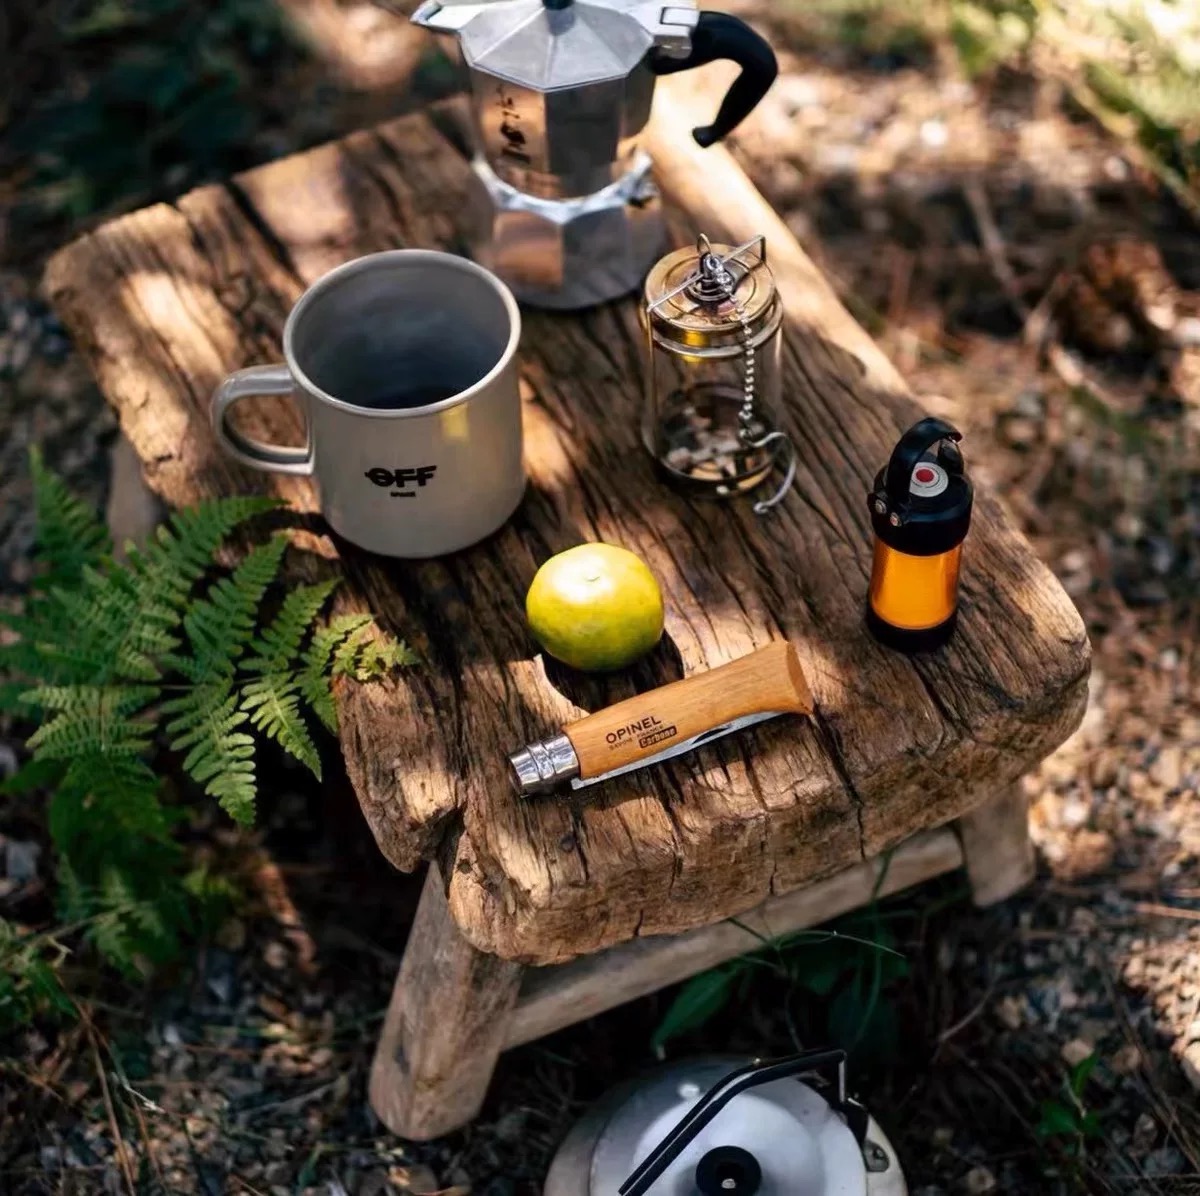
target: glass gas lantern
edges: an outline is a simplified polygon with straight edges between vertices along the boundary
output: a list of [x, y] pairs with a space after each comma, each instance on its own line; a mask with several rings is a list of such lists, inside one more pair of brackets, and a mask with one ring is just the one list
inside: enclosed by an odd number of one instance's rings
[[764, 484], [778, 466], [784, 475], [770, 496], [756, 502], [753, 510], [762, 515], [782, 500], [793, 482], [796, 467], [793, 444], [778, 425], [781, 374], [782, 306], [766, 256], [765, 238], [761, 236], [736, 247], [711, 243], [701, 234], [695, 245], [666, 255], [653, 267], [645, 283], [643, 316], [649, 345], [649, 365], [642, 433], [645, 445], [667, 477], [689, 489], [722, 497], [746, 493]]

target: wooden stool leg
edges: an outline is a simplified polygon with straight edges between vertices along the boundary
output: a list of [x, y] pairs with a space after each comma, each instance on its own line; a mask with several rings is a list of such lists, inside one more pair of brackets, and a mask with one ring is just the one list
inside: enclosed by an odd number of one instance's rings
[[410, 1139], [427, 1140], [463, 1126], [478, 1113], [504, 1042], [510, 1013], [516, 1000], [523, 967], [476, 950], [461, 936], [450, 915], [439, 870], [431, 864], [398, 974], [371, 1070], [369, 1092], [372, 1109], [393, 1132]]
[[956, 820], [956, 827], [962, 844], [966, 868], [975, 904], [981, 906], [993, 904], [1013, 894], [1034, 878], [1035, 870], [1034, 849], [1028, 833], [1028, 802], [1020, 781]]

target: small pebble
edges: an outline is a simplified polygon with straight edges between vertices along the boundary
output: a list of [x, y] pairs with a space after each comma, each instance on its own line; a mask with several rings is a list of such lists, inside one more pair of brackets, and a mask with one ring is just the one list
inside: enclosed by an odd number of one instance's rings
[[1000, 1021], [1010, 1030], [1018, 1030], [1024, 1021], [1025, 1003], [1022, 998], [1010, 995], [1002, 998], [996, 1003], [995, 1010]]
[[288, 955], [285, 945], [277, 940], [273, 940], [265, 946], [262, 953], [264, 961], [270, 967], [275, 970], [282, 970], [287, 967]]
[[984, 1196], [995, 1191], [997, 1186], [995, 1177], [989, 1169], [983, 1166], [978, 1166], [971, 1169], [964, 1178], [963, 1187], [968, 1196]]
[[1063, 1044], [1060, 1051], [1061, 1058], [1071, 1067], [1077, 1066], [1094, 1053], [1095, 1048], [1092, 1044], [1076, 1037]]
[[1155, 1177], [1181, 1174], [1185, 1170], [1187, 1163], [1182, 1153], [1176, 1148], [1169, 1146], [1165, 1146], [1148, 1153], [1143, 1163], [1143, 1170], [1148, 1177]]
[[1149, 1113], [1143, 1112], [1138, 1116], [1133, 1130], [1132, 1141], [1132, 1148], [1138, 1154], [1144, 1154], [1152, 1148], [1158, 1135], [1158, 1126], [1156, 1121]]

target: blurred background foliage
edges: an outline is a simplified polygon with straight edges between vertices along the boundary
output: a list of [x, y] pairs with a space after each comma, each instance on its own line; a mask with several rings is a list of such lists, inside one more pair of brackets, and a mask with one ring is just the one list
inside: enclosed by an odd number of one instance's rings
[[306, 52], [277, 6], [268, 0], [219, 0], [215, 3], [175, 0], [10, 0], [0, 12], [0, 172], [10, 209], [9, 237], [17, 252], [29, 231], [66, 229], [81, 219], [142, 204], [255, 161], [273, 148], [262, 136], [280, 109], [277, 83]]
[[[319, 119], [329, 87], [302, 65], [321, 50], [320, 35], [297, 27], [297, 0], [7, 0], [0, 13], [0, 206], [8, 209], [7, 249], [18, 255], [28, 247], [28, 233], [65, 236], [79, 221], [149, 202], [336, 132]], [[1072, 102], [1128, 145], [1187, 208], [1200, 213], [1200, 7], [1191, 0], [932, 0], [778, 0], [767, 19], [787, 25], [802, 44], [846, 47], [882, 67], [952, 56], [972, 78], [1016, 67], [1061, 80]]]
[[1137, 146], [1145, 162], [1193, 213], [1200, 212], [1200, 8], [1193, 0], [935, 0], [927, 5], [891, 0], [786, 0], [787, 22], [821, 43], [853, 46], [882, 68], [923, 61], [951, 52], [967, 76], [977, 79], [1007, 68], [1061, 81], [1075, 104], [1125, 143]]

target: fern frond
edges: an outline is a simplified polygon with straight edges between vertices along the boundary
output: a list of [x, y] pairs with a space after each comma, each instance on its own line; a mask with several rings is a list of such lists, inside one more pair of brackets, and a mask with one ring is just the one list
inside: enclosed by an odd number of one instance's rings
[[181, 697], [164, 704], [164, 712], [176, 714], [166, 727], [172, 749], [187, 752], [182, 766], [239, 823], [250, 824], [253, 820], [256, 791], [253, 737], [241, 730], [250, 716], [239, 708], [237, 696], [232, 693], [231, 677], [220, 676], [200, 684]]
[[61, 781], [67, 766], [64, 761], [31, 758], [0, 784], [0, 796], [14, 796], [26, 794], [41, 788], [49, 788]]
[[157, 689], [149, 686], [42, 686], [23, 695], [29, 704], [58, 712], [29, 738], [28, 745], [38, 760], [69, 759], [83, 755], [137, 755], [149, 748], [150, 728], [145, 722], [131, 717], [157, 695]]
[[417, 658], [404, 643], [386, 635], [371, 622], [351, 631], [334, 650], [330, 670], [332, 676], [348, 676], [362, 683], [379, 679], [393, 668], [416, 663]]
[[22, 932], [12, 923], [0, 917], [0, 1032], [7, 1033], [46, 1013], [69, 1015], [74, 1006], [62, 988], [58, 970], [68, 951], [51, 935]]
[[320, 760], [299, 708], [300, 696], [298, 679], [293, 671], [268, 673], [250, 680], [243, 686], [241, 709], [249, 714], [252, 725], [272, 739], [307, 767], [319, 780], [321, 776]]
[[57, 592], [52, 596], [61, 606], [61, 623], [80, 629], [73, 645], [58, 650], [56, 664], [71, 667], [70, 680], [106, 682], [113, 679], [152, 680], [160, 676], [163, 661], [179, 649], [178, 627], [192, 592], [229, 534], [249, 518], [279, 505], [275, 499], [248, 497], [214, 500], [176, 513], [144, 549], [130, 548], [126, 567], [84, 570], [78, 593]]
[[163, 900], [164, 894], [157, 894], [158, 899], [139, 895], [133, 876], [117, 868], [107, 868], [102, 874], [94, 895], [89, 936], [103, 955], [129, 975], [137, 975], [144, 971], [143, 960], [160, 963], [174, 955], [178, 945], [178, 927], [175, 923], [179, 912], [175, 907], [181, 894]]
[[279, 507], [281, 500], [253, 495], [212, 500], [175, 512], [167, 523], [158, 528], [154, 538], [141, 550], [135, 549], [129, 553], [130, 567], [135, 574], [150, 581], [154, 594], [179, 611], [185, 605], [193, 588], [213, 562], [216, 553], [233, 531], [253, 517]]
[[306, 703], [327, 729], [335, 734], [337, 730], [337, 714], [330, 687], [330, 668], [333, 655], [348, 637], [358, 632], [372, 621], [370, 614], [359, 613], [336, 616], [325, 626], [317, 629], [305, 654], [298, 678], [300, 691]]
[[20, 638], [5, 664], [25, 674], [52, 683], [102, 684], [115, 680], [153, 681], [160, 674], [155, 658], [176, 645], [171, 631], [178, 622], [178, 615], [154, 596], [130, 571], [109, 561], [102, 568], [85, 563], [71, 587], [55, 587], [31, 600], [25, 617], [10, 621], [10, 627]]
[[267, 588], [276, 577], [287, 542], [283, 536], [274, 536], [270, 541], [252, 548], [229, 577], [217, 580], [209, 588], [204, 599], [193, 603], [184, 618], [184, 626], [191, 652], [190, 657], [171, 660], [192, 682], [203, 683], [215, 677], [227, 677], [233, 674], [238, 659], [254, 634], [256, 614]]
[[350, 632], [334, 651], [330, 667], [331, 677], [347, 676], [357, 677], [359, 654], [370, 635], [373, 628], [372, 622], [368, 622]]
[[60, 479], [45, 467], [40, 450], [35, 446], [30, 452], [30, 465], [33, 482], [36, 517], [35, 556], [45, 570], [38, 584], [46, 588], [74, 584], [85, 566], [99, 564], [111, 551], [111, 542], [106, 528], [93, 511], [72, 495]]
[[301, 644], [322, 607], [338, 584], [337, 578], [320, 584], [296, 587], [288, 594], [274, 620], [251, 642], [251, 649], [256, 655], [246, 660], [245, 667], [258, 675], [290, 668], [299, 651]]
[[364, 643], [359, 653], [355, 674], [356, 680], [367, 681], [379, 679], [395, 668], [416, 664], [419, 660], [403, 641], [379, 633], [373, 638]]
[[253, 738], [242, 729], [249, 719], [233, 691], [233, 679], [238, 659], [253, 635], [257, 610], [268, 585], [274, 579], [287, 542], [278, 536], [250, 551], [229, 577], [218, 580], [210, 587], [204, 599], [193, 604], [183, 620], [192, 655], [168, 659], [194, 684], [186, 693], [163, 704], [163, 712], [174, 716], [166, 726], [173, 750], [188, 751], [182, 766], [238, 823], [252, 823], [256, 792]]
[[83, 874], [66, 857], [59, 861], [59, 915], [67, 922], [78, 923], [106, 960], [131, 977], [145, 973], [147, 963], [161, 963], [178, 953], [182, 934], [190, 925], [187, 888], [177, 870], [177, 854], [157, 850], [149, 855], [136, 840], [124, 840], [133, 849], [123, 856], [115, 843], [113, 860]]
[[122, 836], [138, 836], [150, 840], [164, 840], [168, 830], [167, 814], [159, 799], [159, 780], [144, 761], [135, 757], [96, 753], [77, 755], [69, 765], [49, 804], [48, 825], [54, 844], [64, 855], [103, 859], [110, 850], [109, 840]]
[[57, 903], [59, 914], [63, 921], [73, 924], [84, 920], [87, 915], [86, 889], [68, 853], [61, 853], [57, 863], [58, 897]]
[[249, 714], [253, 725], [306, 765], [319, 780], [321, 774], [319, 757], [300, 712], [300, 682], [295, 663], [302, 642], [338, 581], [332, 580], [318, 585], [298, 587], [288, 595], [275, 618], [252, 643], [251, 649], [257, 654], [245, 660], [244, 668], [252, 677], [243, 685], [241, 708]]

